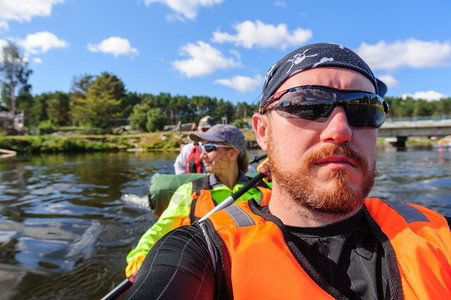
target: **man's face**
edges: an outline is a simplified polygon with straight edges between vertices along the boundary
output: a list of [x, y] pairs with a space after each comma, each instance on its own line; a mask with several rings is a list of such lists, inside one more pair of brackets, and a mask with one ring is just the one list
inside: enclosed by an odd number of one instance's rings
[[[375, 148], [377, 136], [377, 129], [371, 128], [356, 128], [349, 125], [344, 108], [339, 106], [332, 112], [327, 121], [323, 123], [295, 118], [283, 118], [275, 110], [268, 113], [261, 118], [267, 122], [266, 137], [260, 145], [267, 150], [274, 184], [282, 193], [308, 209], [320, 212], [340, 214], [348, 213], [362, 205], [374, 182], [375, 166]], [[292, 87], [306, 85], [314, 85], [328, 87], [343, 90], [356, 90], [370, 92], [374, 92], [374, 88], [370, 80], [360, 73], [346, 69], [329, 67], [306, 70], [288, 79], [277, 91], [285, 90]]]

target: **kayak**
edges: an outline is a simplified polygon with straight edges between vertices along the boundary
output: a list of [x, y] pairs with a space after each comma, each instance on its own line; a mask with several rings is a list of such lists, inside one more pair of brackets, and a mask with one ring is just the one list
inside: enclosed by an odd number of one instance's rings
[[[159, 217], [166, 208], [169, 202], [172, 195], [177, 189], [177, 188], [183, 184], [208, 175], [205, 173], [179, 174], [180, 175], [173, 174], [169, 174], [155, 173], [149, 181], [148, 196], [149, 207], [151, 208], [155, 215]], [[245, 175], [252, 178], [254, 177], [259, 173], [253, 173], [249, 172]]]
[[206, 174], [199, 173], [185, 174], [181, 174], [177, 175], [173, 174], [167, 174], [155, 173], [150, 180], [149, 185], [148, 191], [148, 195], [149, 207], [152, 209], [156, 216], [160, 217], [161, 213], [165, 210], [169, 202], [172, 195], [177, 189], [180, 186], [185, 183], [190, 182], [196, 179], [206, 176]]

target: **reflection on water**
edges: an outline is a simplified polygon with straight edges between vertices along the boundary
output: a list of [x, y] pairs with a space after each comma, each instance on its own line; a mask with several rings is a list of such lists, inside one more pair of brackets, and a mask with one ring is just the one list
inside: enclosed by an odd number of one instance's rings
[[[0, 162], [0, 299], [59, 299], [99, 299], [124, 279], [125, 256], [137, 242], [142, 233], [157, 219], [149, 212], [146, 194], [149, 180], [154, 172], [171, 173], [176, 153], [96, 153], [89, 154], [18, 157]], [[378, 156], [376, 184], [370, 196], [399, 201], [419, 203], [446, 215], [451, 215], [451, 152], [425, 151], [379, 152]], [[251, 158], [258, 153], [251, 153]]]
[[416, 203], [430, 208], [438, 212], [447, 216], [451, 216], [451, 152], [425, 151], [409, 151], [405, 152], [382, 152], [378, 153], [377, 162], [377, 175], [374, 188], [369, 195], [387, 200]]

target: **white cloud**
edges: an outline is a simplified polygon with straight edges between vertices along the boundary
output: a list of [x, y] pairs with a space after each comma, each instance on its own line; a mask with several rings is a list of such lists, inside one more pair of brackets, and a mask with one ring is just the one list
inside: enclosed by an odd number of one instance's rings
[[218, 50], [205, 42], [199, 41], [195, 44], [189, 43], [181, 48], [180, 54], [189, 56], [191, 58], [184, 60], [179, 60], [172, 62], [175, 69], [188, 77], [197, 77], [212, 73], [218, 69], [225, 69], [240, 66], [240, 62], [235, 61], [233, 58], [227, 58]]
[[4, 21], [1, 21], [0, 19], [0, 29], [7, 30], [8, 30], [8, 23]]
[[257, 20], [255, 23], [251, 21], [246, 21], [234, 25], [234, 27], [237, 32], [235, 35], [218, 31], [214, 32], [212, 40], [213, 42], [222, 43], [229, 42], [233, 43], [237, 46], [241, 46], [248, 49], [251, 49], [255, 46], [265, 48], [273, 47], [274, 48], [278, 48], [283, 50], [291, 46], [298, 46], [308, 41], [312, 36], [312, 31], [307, 29], [298, 28], [291, 32], [288, 31], [286, 24], [280, 24], [276, 26], [271, 24], [266, 24]]
[[120, 55], [128, 55], [132, 56], [138, 54], [138, 50], [131, 47], [130, 42], [126, 39], [119, 37], [110, 37], [97, 44], [88, 44], [89, 51], [94, 52], [100, 52], [114, 55], [116, 58]]
[[384, 83], [386, 84], [388, 89], [396, 87], [400, 86], [399, 85], [399, 81], [395, 79], [392, 75], [388, 74], [384, 75], [378, 76], [378, 80], [379, 79]]
[[50, 32], [44, 31], [45, 32], [40, 32], [32, 34], [28, 34], [24, 40], [19, 41], [19, 44], [24, 48], [27, 53], [35, 54], [44, 53], [53, 48], [61, 48], [70, 46], [66, 41], [60, 39]]
[[275, 6], [286, 7], [287, 5], [285, 1], [275, 1], [274, 4]]
[[[202, 7], [207, 7], [222, 3], [224, 0], [145, 0], [145, 5], [148, 6], [153, 3], [158, 2], [166, 5], [178, 15], [188, 19], [194, 20], [198, 14], [198, 10]], [[176, 19], [178, 18], [173, 18]]]
[[37, 64], [42, 64], [42, 60], [39, 58], [35, 58], [34, 57], [33, 62]]
[[413, 94], [404, 94], [402, 95], [402, 99], [406, 99], [407, 97], [411, 97], [414, 99], [420, 99], [430, 101], [434, 101], [439, 100], [443, 98], [448, 98], [448, 96], [432, 90], [428, 90], [430, 91], [417, 92]]
[[8, 29], [8, 21], [16, 21], [20, 22], [29, 21], [36, 16], [49, 16], [51, 13], [53, 5], [64, 2], [64, 0], [0, 0], [0, 28]]
[[231, 88], [243, 93], [248, 92], [255, 91], [263, 82], [263, 77], [259, 75], [257, 75], [253, 77], [254, 78], [243, 76], [235, 76], [229, 79], [219, 79], [214, 82]]
[[400, 68], [405, 67], [418, 68], [418, 69], [430, 67], [439, 67], [447, 65], [451, 65], [451, 42], [445, 42], [441, 43], [436, 41], [431, 42], [421, 41], [414, 39], [409, 39], [404, 41], [399, 41], [389, 44], [383, 41], [373, 45], [362, 43], [356, 51], [373, 69], [381, 69], [389, 71], [395, 71]]

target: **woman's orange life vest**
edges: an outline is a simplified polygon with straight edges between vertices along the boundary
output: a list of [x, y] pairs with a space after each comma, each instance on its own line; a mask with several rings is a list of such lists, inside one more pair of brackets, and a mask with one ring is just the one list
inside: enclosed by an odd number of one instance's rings
[[[299, 263], [294, 253], [288, 245], [283, 224], [277, 218], [265, 219], [255, 204], [248, 201], [231, 206], [210, 216], [207, 226], [219, 235], [220, 239], [215, 238], [211, 240], [221, 251], [228, 289], [235, 299], [334, 299], [331, 295], [321, 288], [306, 272]], [[395, 298], [416, 299], [451, 299], [451, 234], [445, 218], [437, 213], [417, 205], [387, 202], [373, 198], [365, 199], [365, 206], [371, 217], [387, 237], [394, 251], [395, 263], [390, 269], [393, 278], [397, 278], [397, 285], [391, 287], [391, 295]]]
[[[191, 204], [189, 218], [183, 219], [183, 225], [188, 225], [193, 223], [201, 218], [209, 212], [216, 207], [217, 203], [212, 199], [209, 183], [209, 176], [208, 176], [193, 180], [193, 187], [191, 197], [192, 195], [193, 200]], [[256, 186], [261, 192], [261, 199], [254, 199], [263, 205], [267, 204], [271, 196], [271, 190], [266, 183], [260, 181]]]
[[202, 173], [202, 163], [200, 157], [200, 149], [199, 144], [198, 142], [194, 142], [193, 146], [187, 158], [186, 165], [187, 174], [188, 173]]

